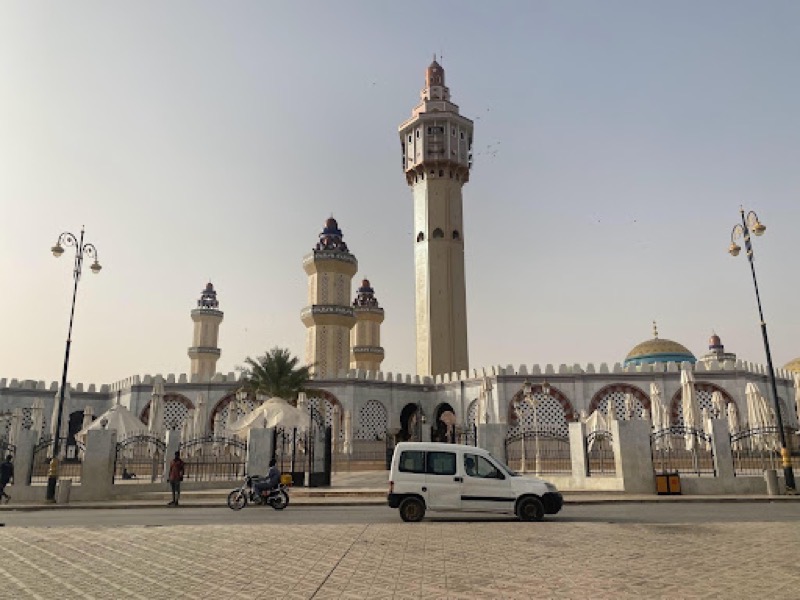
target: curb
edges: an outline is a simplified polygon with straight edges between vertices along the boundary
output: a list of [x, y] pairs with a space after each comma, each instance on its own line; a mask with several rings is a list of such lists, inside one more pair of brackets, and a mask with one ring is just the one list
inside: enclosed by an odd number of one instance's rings
[[[625, 504], [672, 504], [679, 503], [694, 504], [775, 503], [796, 502], [800, 501], [800, 496], [748, 497], [721, 497], [681, 496], [661, 497], [655, 496], [651, 498], [597, 498], [573, 499], [565, 498], [564, 506], [583, 506]], [[4, 505], [0, 510], [0, 514], [7, 512], [34, 512], [52, 510], [114, 510], [137, 509], [157, 509], [168, 508], [165, 503], [127, 504], [120, 502], [111, 503], [85, 503], [26, 505], [13, 506]], [[320, 502], [295, 501], [290, 504], [295, 508], [374, 506], [387, 506], [387, 500], [383, 498], [346, 499], [331, 502], [329, 497]], [[181, 508], [228, 508], [222, 500], [218, 502], [191, 502], [181, 505]]]

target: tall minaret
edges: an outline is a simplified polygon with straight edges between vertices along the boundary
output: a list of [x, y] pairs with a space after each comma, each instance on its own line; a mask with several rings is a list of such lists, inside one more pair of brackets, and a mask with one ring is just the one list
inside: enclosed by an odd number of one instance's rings
[[354, 309], [350, 304], [352, 278], [357, 271], [357, 260], [348, 250], [336, 220], [332, 216], [326, 222], [315, 248], [303, 259], [303, 267], [308, 276], [308, 306], [301, 311], [301, 320], [307, 327], [306, 350], [306, 364], [310, 365], [314, 378], [334, 377], [342, 370], [348, 369], [350, 361], [350, 331], [355, 323]]
[[462, 187], [468, 180], [472, 160], [473, 122], [459, 114], [459, 107], [450, 101], [450, 90], [445, 85], [445, 72], [434, 58], [426, 73], [425, 87], [421, 91], [421, 101], [412, 112], [412, 117], [399, 127], [403, 167], [407, 182], [413, 190], [415, 251], [417, 371], [419, 375], [435, 375], [468, 369], [468, 357], [462, 202]]
[[197, 375], [201, 381], [209, 381], [216, 372], [216, 365], [221, 353], [218, 344], [219, 327], [223, 319], [223, 312], [217, 309], [219, 305], [213, 285], [210, 281], [202, 292], [197, 304], [198, 308], [192, 310], [191, 315], [194, 324], [193, 341], [192, 346], [187, 350], [191, 361], [190, 375]]
[[353, 302], [356, 323], [351, 333], [351, 368], [372, 371], [379, 371], [384, 357], [384, 349], [380, 345], [380, 326], [384, 319], [384, 310], [380, 306], [368, 279], [364, 279], [357, 291], [357, 295]]

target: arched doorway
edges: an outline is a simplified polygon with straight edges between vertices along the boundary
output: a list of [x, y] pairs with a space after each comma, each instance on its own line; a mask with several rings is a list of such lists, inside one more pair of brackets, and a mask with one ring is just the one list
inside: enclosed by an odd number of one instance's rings
[[400, 418], [400, 430], [397, 435], [397, 441], [421, 441], [421, 427], [425, 420], [424, 415], [421, 420], [418, 417], [420, 406], [414, 403], [410, 403], [405, 405], [401, 411]]
[[455, 412], [451, 405], [447, 403], [441, 403], [436, 408], [434, 412], [435, 416], [434, 422], [431, 427], [431, 441], [455, 443], [456, 425], [456, 417]]

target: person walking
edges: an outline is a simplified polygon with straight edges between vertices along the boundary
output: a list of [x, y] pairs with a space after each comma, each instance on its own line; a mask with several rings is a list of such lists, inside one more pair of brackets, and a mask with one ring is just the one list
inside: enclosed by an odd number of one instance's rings
[[6, 457], [5, 461], [0, 466], [0, 502], [3, 498], [7, 504], [10, 500], [10, 496], [5, 492], [5, 488], [11, 481], [14, 477], [14, 470], [12, 460], [13, 456], [9, 454]]
[[171, 487], [172, 497], [172, 501], [168, 503], [168, 506], [179, 506], [180, 488], [180, 484], [184, 477], [185, 463], [180, 457], [179, 451], [176, 451], [173, 459], [170, 464], [169, 475], [168, 479]]

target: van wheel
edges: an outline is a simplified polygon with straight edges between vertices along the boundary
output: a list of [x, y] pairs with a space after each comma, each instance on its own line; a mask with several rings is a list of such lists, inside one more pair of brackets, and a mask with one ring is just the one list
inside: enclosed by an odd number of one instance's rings
[[421, 499], [410, 497], [403, 500], [400, 505], [399, 508], [400, 515], [403, 521], [408, 522], [418, 522], [424, 517], [425, 511], [425, 506]]
[[538, 498], [532, 497], [527, 497], [520, 501], [517, 507], [517, 516], [523, 521], [541, 521], [544, 516], [544, 507], [542, 503]]

